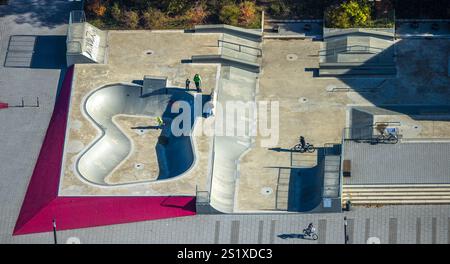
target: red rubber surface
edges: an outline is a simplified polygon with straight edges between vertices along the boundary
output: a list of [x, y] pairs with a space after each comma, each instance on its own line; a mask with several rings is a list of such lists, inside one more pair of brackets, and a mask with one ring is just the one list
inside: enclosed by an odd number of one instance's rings
[[115, 197], [58, 197], [58, 189], [64, 145], [65, 133], [69, 107], [73, 70], [73, 65], [66, 73], [59, 96], [56, 102], [53, 114], [37, 161], [12, 235], [52, 231], [52, 220], [56, 219], [57, 230], [64, 230], [148, 220], [195, 215], [195, 196], [174, 196], [166, 197], [162, 196], [126, 197], [121, 196]]

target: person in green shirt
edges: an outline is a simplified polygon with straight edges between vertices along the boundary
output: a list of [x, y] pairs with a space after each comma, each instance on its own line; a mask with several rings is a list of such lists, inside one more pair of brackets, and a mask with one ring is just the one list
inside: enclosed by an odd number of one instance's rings
[[201, 92], [201, 82], [202, 82], [201, 78], [199, 74], [195, 74], [195, 75], [193, 79], [194, 82], [197, 90], [197, 92]]

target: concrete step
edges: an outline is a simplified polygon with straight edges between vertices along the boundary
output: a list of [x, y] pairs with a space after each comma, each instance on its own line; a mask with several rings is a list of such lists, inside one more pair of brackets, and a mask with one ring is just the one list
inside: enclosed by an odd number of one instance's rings
[[[229, 42], [238, 44], [239, 45], [245, 46], [255, 51], [261, 48], [261, 42], [257, 41], [249, 40], [250, 39], [245, 39], [235, 36], [228, 34], [223, 34], [222, 40], [225, 42]], [[221, 43], [221, 45], [224, 44], [226, 43]]]
[[435, 187], [437, 188], [392, 188], [364, 189], [353, 189], [343, 188], [343, 192], [352, 193], [365, 193], [367, 194], [384, 192], [385, 193], [407, 192], [411, 193], [422, 192], [428, 192], [426, 193], [433, 192], [450, 192], [450, 188], [441, 188]]
[[448, 184], [394, 184], [390, 185], [382, 184], [384, 185], [379, 184], [375, 185], [374, 184], [370, 185], [348, 185], [344, 184], [342, 187], [343, 190], [354, 191], [370, 191], [389, 190], [396, 191], [411, 190], [411, 191], [424, 189], [425, 190], [450, 190], [450, 185]]
[[222, 55], [240, 60], [249, 62], [254, 63], [261, 64], [261, 60], [260, 57], [259, 57], [254, 54], [250, 54], [244, 50], [240, 51], [239, 51], [232, 47], [224, 44], [222, 48]]
[[375, 184], [377, 185], [371, 184], [365, 184], [367, 185], [362, 184], [358, 184], [346, 185], [344, 183], [343, 188], [352, 189], [366, 189], [371, 188], [375, 189], [384, 188], [401, 188], [399, 189], [408, 188], [450, 188], [450, 184]]
[[350, 76], [389, 76], [396, 75], [397, 72], [395, 67], [368, 67], [360, 68], [352, 67], [354, 68], [348, 67], [344, 67], [340, 68], [325, 68], [319, 67], [319, 77], [331, 77], [343, 75]]
[[380, 195], [361, 196], [348, 194], [344, 194], [342, 198], [348, 199], [352, 200], [350, 201], [359, 200], [375, 199], [384, 200], [411, 200], [424, 199], [428, 200], [445, 199], [450, 199], [450, 194], [444, 195], [430, 195], [432, 194], [416, 195], [400, 194], [396, 193], [398, 194], [385, 195], [379, 194]]
[[387, 204], [443, 204], [450, 203], [450, 184], [406, 184], [404, 185], [398, 184], [396, 185], [351, 185], [343, 186], [342, 191], [342, 202], [344, 203], [348, 200], [350, 200], [352, 204], [364, 205]]
[[236, 58], [231, 57], [224, 55], [195, 55], [191, 57], [192, 63], [220, 63], [225, 66], [231, 66], [239, 68], [253, 72], [258, 73], [260, 72], [260, 64], [243, 60]]
[[248, 40], [260, 42], [262, 39], [262, 34], [260, 31], [251, 29], [246, 29], [238, 27], [222, 24], [218, 24], [214, 25], [196, 25], [193, 30], [197, 33], [224, 33], [239, 37], [240, 38], [248, 39]]
[[352, 205], [397, 205], [404, 204], [402, 205], [414, 204], [418, 204], [416, 205], [423, 204], [450, 204], [450, 199], [446, 200], [378, 200], [374, 199], [374, 200], [354, 201], [352, 199]]
[[367, 53], [339, 53], [341, 54], [337, 54], [336, 61], [337, 62], [341, 63], [352, 62], [358, 62], [367, 61], [377, 56], [379, 54]]

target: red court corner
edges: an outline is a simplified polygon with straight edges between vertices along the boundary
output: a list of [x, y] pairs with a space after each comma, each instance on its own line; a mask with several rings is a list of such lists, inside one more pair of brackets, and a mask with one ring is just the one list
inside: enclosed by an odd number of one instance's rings
[[[195, 215], [195, 196], [139, 196], [125, 197], [121, 196], [113, 197], [66, 197], [58, 196], [58, 189], [64, 145], [65, 133], [69, 108], [71, 85], [75, 67], [71, 66], [67, 71], [40, 151], [14, 230], [12, 235], [17, 235], [53, 231], [52, 220], [56, 220], [57, 230], [64, 230], [125, 223], [140, 221]], [[0, 103], [0, 109], [8, 107], [8, 104]]]

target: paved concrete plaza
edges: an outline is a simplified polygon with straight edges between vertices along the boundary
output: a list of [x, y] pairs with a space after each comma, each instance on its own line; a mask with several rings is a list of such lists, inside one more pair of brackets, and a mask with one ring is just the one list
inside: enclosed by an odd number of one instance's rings
[[[450, 53], [450, 41], [445, 39], [423, 40], [417, 39], [397, 40], [397, 54], [398, 76], [392, 79], [376, 78], [347, 79], [329, 78], [314, 78], [314, 72], [318, 67], [318, 54], [321, 42], [309, 40], [276, 40], [266, 39], [264, 43], [263, 72], [260, 76], [260, 85], [256, 100], [276, 100], [280, 105], [279, 132], [279, 144], [271, 148], [260, 147], [261, 137], [257, 137], [255, 146], [242, 159], [240, 165], [240, 183], [238, 191], [238, 210], [243, 211], [270, 210], [285, 210], [288, 206], [288, 197], [285, 192], [274, 192], [269, 196], [260, 191], [267, 186], [276, 191], [280, 178], [280, 170], [291, 166], [294, 158], [298, 167], [315, 167], [316, 155], [307, 155], [293, 156], [289, 149], [297, 143], [300, 134], [317, 147], [323, 147], [330, 144], [339, 144], [345, 127], [349, 127], [349, 109], [354, 106], [375, 106], [389, 109], [393, 106], [397, 106], [394, 113], [383, 117], [383, 122], [402, 122], [401, 135], [421, 141], [433, 139], [449, 140], [450, 136], [450, 117], [448, 113], [437, 118], [417, 118], [414, 114], [414, 109], [421, 105], [444, 105], [448, 108], [450, 104], [450, 80], [446, 71], [446, 58], [440, 54]], [[332, 89], [339, 87], [352, 88], [343, 92]], [[371, 92], [357, 92], [367, 90], [371, 88]]]
[[[38, 96], [40, 103], [40, 108], [14, 108], [2, 109], [0, 113], [0, 143], [1, 147], [0, 158], [0, 222], [1, 243], [6, 243], [11, 234], [16, 220], [39, 152], [42, 144], [53, 109], [59, 83], [64, 76], [65, 67], [60, 62], [65, 63], [65, 51], [61, 52], [55, 46], [56, 44], [65, 43], [65, 36], [67, 32], [68, 13], [73, 8], [78, 8], [79, 2], [55, 1], [49, 6], [48, 1], [9, 1], [10, 5], [0, 6], [0, 42], [1, 46], [0, 59], [0, 100], [13, 105], [19, 105], [23, 96], [26, 104], [33, 104]], [[5, 67], [5, 61], [7, 54], [10, 38], [18, 35], [41, 36], [53, 37], [48, 45], [42, 52], [44, 58], [48, 56], [55, 58], [56, 63], [52, 65], [30, 67]]]
[[[349, 213], [335, 214], [293, 214], [263, 215], [259, 214], [251, 215], [201, 215], [190, 217], [169, 219], [74, 230], [62, 231], [57, 232], [59, 243], [65, 243], [69, 239], [77, 238], [82, 243], [173, 243], [178, 244], [219, 243], [228, 244], [232, 243], [279, 244], [344, 244], [344, 215], [348, 220], [348, 229], [349, 243], [365, 244], [369, 238], [375, 237], [383, 244], [445, 244], [450, 243], [450, 208], [447, 204], [441, 206], [390, 206], [378, 208], [356, 208]], [[2, 234], [0, 241], [4, 243], [53, 243], [53, 233], [42, 233], [41, 234], [25, 235], [13, 237], [9, 234]], [[311, 221], [315, 224], [320, 238], [315, 241], [302, 237], [302, 231]]]

